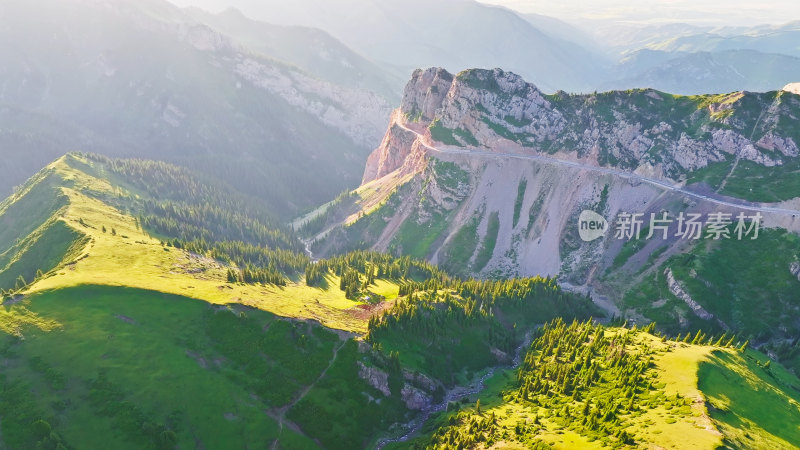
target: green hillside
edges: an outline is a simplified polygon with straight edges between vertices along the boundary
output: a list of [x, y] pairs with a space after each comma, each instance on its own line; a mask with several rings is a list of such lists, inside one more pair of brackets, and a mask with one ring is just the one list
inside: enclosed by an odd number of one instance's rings
[[[648, 8], [537, 4], [545, 13], [580, 19], [575, 27], [550, 17], [524, 13], [521, 0], [324, 1], [318, 0], [0, 0], [0, 450], [800, 450], [800, 79], [799, 23], [739, 27], [740, 13], [671, 1]], [[751, 18], [775, 21], [780, 15], [760, 5]]]
[[[85, 286], [55, 290], [27, 297], [23, 302], [5, 308], [0, 318], [0, 331], [17, 321], [19, 315], [35, 316], [11, 334], [0, 333], [0, 358], [4, 367], [0, 377], [0, 448], [102, 448], [112, 443], [115, 448], [167, 448], [197, 446], [208, 448], [239, 448], [277, 445], [282, 448], [357, 448], [373, 433], [404, 417], [406, 410], [398, 396], [386, 398], [379, 405], [368, 400], [381, 394], [357, 376], [357, 361], [370, 359], [368, 354], [359, 353], [352, 339], [310, 322], [279, 320], [272, 314], [241, 306], [216, 306], [189, 298], [128, 288]], [[317, 422], [335, 423], [347, 433], [336, 437], [320, 432], [309, 435], [300, 430], [316, 431]], [[326, 396], [342, 397], [333, 409], [309, 407], [305, 404]]]
[[[626, 307], [633, 308], [658, 323], [664, 330], [674, 334], [700, 329], [717, 332], [732, 330], [774, 355], [785, 364], [796, 371], [800, 368], [800, 349], [795, 338], [800, 330], [795, 320], [800, 303], [800, 280], [790, 270], [800, 251], [800, 240], [797, 235], [781, 229], [762, 229], [758, 240], [702, 240], [684, 253], [671, 257], [627, 289], [623, 302]], [[685, 302], [674, 295], [668, 285], [665, 270], [669, 270], [689, 295], [714, 317], [706, 319], [698, 317]], [[624, 271], [618, 271], [617, 277], [625, 279]]]
[[[588, 297], [564, 292], [552, 278], [480, 280], [461, 278], [420, 260], [369, 251], [351, 251], [312, 263], [298, 237], [254, 201], [211, 179], [168, 164], [139, 160], [119, 160], [86, 154], [69, 154], [50, 164], [0, 205], [3, 304], [0, 318], [0, 448], [84, 449], [114, 444], [114, 448], [365, 448], [386, 444], [388, 448], [546, 448], [660, 446], [666, 448], [766, 447], [791, 448], [798, 440], [800, 380], [761, 353], [742, 351], [742, 343], [713, 326], [677, 341], [643, 331], [597, 325], [602, 315]], [[698, 280], [715, 278], [714, 263], [746, 251], [739, 242], [669, 264], [679, 279], [692, 270]], [[766, 261], [739, 269], [736, 290], [758, 295], [757, 280], [768, 279], [773, 286], [792, 281], [768, 276], [775, 269]], [[368, 203], [381, 195], [367, 187], [356, 199], [342, 199], [325, 215], [347, 213], [346, 202]], [[777, 315], [772, 322], [747, 321], [736, 325], [756, 333], [789, 323]], [[765, 241], [779, 250], [794, 243], [792, 235], [765, 232]], [[763, 299], [763, 307], [779, 309], [793, 298], [789, 284], [784, 295]], [[781, 267], [791, 261], [772, 258]], [[779, 355], [793, 355], [788, 346]], [[411, 441], [396, 440], [411, 433]]]
[[[587, 298], [562, 292], [552, 279], [535, 278], [503, 281], [462, 280], [421, 261], [372, 252], [352, 252], [312, 263], [297, 238], [253, 201], [214, 181], [175, 166], [142, 160], [116, 160], [94, 155], [68, 154], [49, 165], [0, 205], [0, 222], [7, 225], [0, 237], [4, 263], [0, 317], [0, 448], [98, 448], [113, 441], [115, 448], [250, 447], [265, 444], [274, 448], [360, 448], [401, 429], [416, 413], [441, 399], [445, 392], [496, 366], [508, 365], [510, 355], [536, 325], [560, 316], [585, 319], [597, 313]], [[426, 349], [425, 340], [437, 322], [440, 346]], [[410, 329], [418, 332], [412, 340], [402, 338]]]
[[777, 364], [767, 364], [764, 355], [737, 349], [729, 339], [700, 338], [686, 343], [652, 335], [651, 328], [643, 330], [599, 326], [588, 323], [553, 321], [539, 330], [519, 369], [498, 372], [486, 382], [486, 390], [447, 406], [449, 410], [433, 417], [424, 427], [425, 435], [395, 448], [718, 448], [795, 448], [800, 438], [799, 380]]
[[[334, 328], [357, 331], [365, 331], [364, 302], [348, 299], [342, 291], [309, 286], [302, 278], [308, 259], [299, 240], [251, 199], [244, 197], [222, 184], [168, 164], [136, 160], [114, 160], [92, 155], [70, 154], [49, 165], [0, 206], [0, 221], [7, 225], [0, 234], [1, 261], [5, 269], [0, 274], [0, 290], [31, 293], [89, 284], [132, 287], [191, 297], [218, 304], [239, 303], [261, 308], [286, 317], [314, 319]], [[375, 280], [371, 289], [390, 300], [398, 295], [398, 282], [384, 278]], [[270, 275], [276, 283], [228, 282], [229, 270], [244, 274]], [[328, 273], [331, 285], [338, 285], [338, 276]]]

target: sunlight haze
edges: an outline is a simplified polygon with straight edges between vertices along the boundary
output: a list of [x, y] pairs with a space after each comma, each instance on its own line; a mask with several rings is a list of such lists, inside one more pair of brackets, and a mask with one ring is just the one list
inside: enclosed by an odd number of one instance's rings
[[[657, 23], [680, 22], [701, 25], [730, 26], [752, 26], [762, 24], [780, 24], [800, 20], [800, 2], [792, 0], [772, 0], [760, 2], [753, 2], [745, 0], [732, 0], [723, 2], [718, 0], [644, 0], [640, 1], [606, 0], [591, 1], [567, 0], [556, 2], [541, 0], [483, 0], [482, 3], [504, 6], [525, 14], [536, 14], [555, 17], [569, 22], [573, 21], [578, 22], [600, 20], [635, 23]], [[232, 6], [241, 7], [243, 2], [237, 0], [171, 0], [177, 6], [195, 6], [214, 11], [220, 11]], [[252, 10], [257, 11], [257, 2], [244, 2]]]
[[503, 5], [523, 13], [533, 13], [557, 17], [563, 20], [576, 19], [603, 19], [630, 22], [682, 22], [706, 25], [723, 25], [750, 26], [767, 23], [772, 24], [781, 24], [800, 19], [800, 3], [792, 0], [776, 0], [757, 2], [742, 0], [721, 1], [717, 0], [644, 0], [635, 2], [618, 0], [585, 1], [569, 0], [554, 2], [539, 0], [487, 0], [483, 3]]

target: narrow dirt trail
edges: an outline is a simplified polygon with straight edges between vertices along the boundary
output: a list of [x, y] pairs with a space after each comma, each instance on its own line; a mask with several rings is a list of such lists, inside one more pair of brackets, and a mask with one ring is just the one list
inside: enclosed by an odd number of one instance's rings
[[293, 408], [298, 403], [321, 381], [336, 361], [339, 352], [348, 341], [344, 340], [334, 347], [332, 358], [317, 378], [310, 384], [302, 389], [297, 397], [288, 404], [276, 409], [265, 411], [269, 416], [278, 422], [280, 431], [278, 436], [273, 442], [269, 448], [276, 449], [283, 431], [284, 425], [293, 431], [319, 443], [316, 439], [306, 435], [298, 425], [285, 417], [287, 412]]
[[313, 382], [302, 390], [300, 395], [293, 401], [289, 404], [281, 408], [281, 410], [284, 414], [306, 396], [311, 389], [316, 386], [321, 379], [326, 375], [335, 362], [339, 351], [343, 348], [347, 341], [342, 341], [339, 345], [334, 348], [333, 355], [327, 366]]

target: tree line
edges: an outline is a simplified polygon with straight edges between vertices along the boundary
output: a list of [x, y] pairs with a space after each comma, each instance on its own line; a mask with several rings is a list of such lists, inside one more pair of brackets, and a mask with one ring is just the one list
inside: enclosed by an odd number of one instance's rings
[[586, 319], [598, 312], [586, 297], [563, 292], [550, 278], [532, 278], [499, 282], [486, 280], [460, 280], [447, 278], [443, 289], [418, 290], [399, 300], [388, 310], [370, 319], [365, 340], [379, 350], [399, 352], [401, 358], [406, 362], [423, 360], [422, 371], [448, 384], [454, 383], [454, 375], [465, 370], [473, 372], [504, 362], [508, 364], [526, 332], [537, 323], [542, 323], [559, 316]]
[[637, 417], [656, 407], [662, 407], [668, 416], [665, 420], [692, 417], [691, 399], [678, 394], [666, 394], [663, 385], [656, 375], [654, 357], [659, 341], [668, 346], [683, 342], [689, 344], [733, 348], [743, 352], [747, 344], [736, 344], [736, 338], [728, 335], [709, 336], [701, 331], [670, 341], [667, 337], [654, 332], [654, 322], [640, 330], [635, 326], [628, 328], [626, 323], [614, 323], [620, 327], [607, 327], [589, 320], [567, 322], [557, 317], [536, 330], [534, 337], [516, 373], [516, 378], [501, 395], [505, 403], [517, 403], [534, 412], [533, 420], [517, 423], [512, 430], [500, 425], [493, 415], [481, 411], [479, 404], [472, 410], [451, 415], [447, 423], [439, 428], [419, 448], [470, 448], [481, 442], [490, 447], [494, 442], [512, 439], [536, 449], [538, 435], [547, 428], [540, 419], [546, 418], [549, 424], [571, 431], [613, 448], [637, 444], [635, 430], [631, 427]]

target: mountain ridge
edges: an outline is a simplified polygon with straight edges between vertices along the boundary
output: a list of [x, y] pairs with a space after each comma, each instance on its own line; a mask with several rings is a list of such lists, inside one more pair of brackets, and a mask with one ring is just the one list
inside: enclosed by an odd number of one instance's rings
[[[788, 289], [800, 287], [796, 274], [800, 220], [798, 136], [791, 125], [798, 116], [799, 96], [781, 91], [683, 97], [646, 89], [584, 95], [544, 94], [518, 77], [501, 71], [479, 70], [453, 75], [441, 69], [417, 70], [382, 142], [369, 158], [362, 185], [346, 202], [328, 207], [325, 215], [303, 232], [316, 242], [311, 247], [321, 255], [357, 248], [369, 248], [423, 258], [462, 275], [489, 278], [541, 274], [553, 276], [570, 289], [589, 295], [611, 315], [623, 316], [642, 324], [650, 319], [674, 333], [710, 328], [743, 332], [796, 368], [798, 360], [784, 343], [793, 333], [790, 311], [800, 306]], [[676, 216], [695, 213], [703, 217], [718, 213], [747, 218], [759, 214], [762, 233], [756, 241], [679, 239]], [[670, 219], [666, 237], [645, 239], [650, 223], [643, 223], [643, 236], [632, 239], [615, 237], [617, 220], [625, 214], [639, 213], [644, 220], [666, 213]], [[607, 219], [609, 226], [602, 239], [584, 242], [578, 234], [579, 215], [588, 209]], [[744, 291], [763, 299], [763, 307], [776, 312], [766, 321], [748, 319], [753, 302], [743, 299], [731, 309], [719, 303], [723, 291], [728, 297]], [[721, 268], [737, 253], [748, 254], [751, 265], [735, 265], [740, 274], [735, 287], [725, 283]], [[762, 290], [759, 272], [776, 277], [769, 289]], [[573, 134], [574, 123], [587, 125], [586, 133]]]
[[[246, 33], [228, 35], [163, 0], [107, 2], [48, 1], [39, 9], [29, 3], [15, 0], [5, 3], [0, 41], [6, 43], [0, 52], [7, 62], [1, 71], [5, 84], [0, 94], [0, 113], [4, 118], [0, 141], [5, 148], [18, 149], [19, 167], [7, 161], [0, 163], [0, 188], [9, 190], [67, 151], [90, 151], [113, 157], [158, 158], [220, 177], [247, 194], [258, 195], [283, 218], [330, 199], [332, 194], [358, 185], [362, 158], [379, 138], [391, 108], [384, 94], [372, 92], [373, 83], [345, 85], [324, 78], [325, 70], [317, 68], [313, 74], [298, 68], [316, 65], [313, 48], [302, 54], [307, 64], [287, 62], [245, 44]], [[350, 53], [352, 67], [341, 66], [340, 78], [349, 73], [382, 77]], [[287, 45], [302, 46], [307, 42], [304, 34], [270, 27]], [[343, 52], [341, 44], [322, 39], [321, 44]], [[261, 181], [266, 177], [277, 181], [267, 189]]]
[[322, 29], [372, 60], [391, 64], [409, 70], [417, 67], [438, 64], [457, 71], [471, 67], [506, 67], [526, 75], [548, 89], [560, 87], [576, 90], [587, 89], [592, 75], [604, 70], [605, 58], [596, 55], [577, 44], [548, 33], [511, 10], [474, 1], [448, 0], [433, 2], [418, 1], [399, 3], [376, 3], [360, 0], [352, 0], [335, 4], [309, 0], [295, 3], [288, 7], [279, 2], [268, 3], [240, 0], [230, 3], [254, 18], [279, 25], [301, 25]]
[[[558, 93], [548, 96], [518, 76], [498, 69], [465, 71], [454, 76], [441, 69], [416, 70], [406, 88], [400, 114], [407, 122], [429, 129], [425, 134], [433, 140], [452, 147], [483, 147], [493, 151], [507, 147], [510, 152], [527, 153], [531, 151], [557, 154], [564, 159], [587, 158], [599, 165], [609, 165], [675, 179], [690, 172], [725, 159], [727, 154], [768, 166], [783, 165], [783, 158], [795, 158], [799, 155], [796, 141], [800, 139], [785, 122], [800, 106], [796, 97], [781, 98], [781, 91], [766, 94], [734, 93], [715, 96], [679, 97], [648, 89], [610, 92], [597, 95], [572, 95]], [[768, 111], [766, 118], [748, 110], [755, 101]], [[657, 115], [660, 108], [670, 108], [679, 114], [669, 117]], [[588, 128], [581, 132], [579, 126]]]

